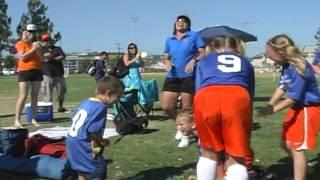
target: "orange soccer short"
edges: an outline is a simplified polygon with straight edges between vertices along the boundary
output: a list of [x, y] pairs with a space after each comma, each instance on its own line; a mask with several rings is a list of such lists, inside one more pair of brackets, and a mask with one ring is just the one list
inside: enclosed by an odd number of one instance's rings
[[196, 93], [194, 101], [194, 110], [196, 127], [199, 135], [200, 143], [201, 147], [212, 150], [217, 152], [224, 151], [228, 154], [238, 157], [245, 157], [250, 155], [250, 135], [252, 123], [252, 103], [248, 91], [243, 87], [235, 85], [213, 85], [204, 88]]
[[290, 108], [287, 113], [284, 119], [283, 126], [283, 132], [282, 136], [284, 141], [289, 141], [291, 148], [297, 150], [313, 150], [317, 142], [317, 137], [320, 125], [320, 105], [315, 105], [313, 106], [308, 106], [300, 108]]

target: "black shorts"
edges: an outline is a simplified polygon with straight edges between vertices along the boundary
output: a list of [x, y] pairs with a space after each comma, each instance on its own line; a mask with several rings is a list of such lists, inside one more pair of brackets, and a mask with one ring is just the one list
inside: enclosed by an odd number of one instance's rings
[[43, 79], [43, 75], [41, 70], [28, 70], [24, 71], [19, 71], [18, 74], [18, 80], [19, 82], [34, 81], [42, 81]]
[[193, 94], [195, 91], [195, 84], [194, 77], [176, 78], [168, 78], [168, 76], [165, 80], [162, 91], [166, 91], [173, 92], [181, 93], [181, 92]]

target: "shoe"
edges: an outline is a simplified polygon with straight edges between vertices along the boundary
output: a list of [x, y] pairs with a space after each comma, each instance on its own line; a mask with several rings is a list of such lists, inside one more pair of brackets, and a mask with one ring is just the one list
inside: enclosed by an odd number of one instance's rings
[[67, 109], [63, 108], [58, 108], [58, 112], [64, 112], [62, 113], [66, 112], [65, 113], [69, 112]]
[[175, 138], [177, 141], [181, 140], [181, 139], [183, 135], [181, 131], [177, 130], [175, 137]]
[[187, 136], [182, 136], [180, 143], [178, 145], [179, 148], [185, 148], [189, 146], [189, 137]]

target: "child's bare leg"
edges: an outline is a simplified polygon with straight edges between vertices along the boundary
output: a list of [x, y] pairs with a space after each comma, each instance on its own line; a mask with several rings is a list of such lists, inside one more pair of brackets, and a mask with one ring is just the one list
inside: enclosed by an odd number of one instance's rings
[[296, 150], [291, 148], [290, 143], [289, 141], [284, 141], [283, 143], [285, 151], [292, 157], [293, 161], [294, 179], [295, 180], [304, 180], [306, 175], [306, 167], [307, 159], [306, 161], [305, 151], [303, 150]]
[[294, 169], [294, 180], [303, 180], [305, 179], [306, 171], [306, 160], [305, 151], [303, 150], [298, 151], [296, 150], [290, 150], [292, 151], [291, 155], [292, 154]]
[[225, 176], [225, 153], [223, 152], [219, 152], [218, 155], [218, 159], [217, 170], [216, 179], [219, 180], [224, 180]]
[[85, 176], [81, 175], [78, 175], [78, 180], [86, 180]]

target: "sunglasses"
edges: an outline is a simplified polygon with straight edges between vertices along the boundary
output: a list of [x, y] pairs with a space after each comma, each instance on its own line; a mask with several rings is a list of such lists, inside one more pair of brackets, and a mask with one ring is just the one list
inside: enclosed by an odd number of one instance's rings
[[187, 23], [189, 22], [185, 19], [181, 18], [179, 20], [178, 18], [176, 22], [183, 22]]
[[136, 47], [130, 47], [127, 49], [136, 49]]

